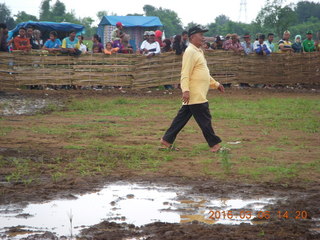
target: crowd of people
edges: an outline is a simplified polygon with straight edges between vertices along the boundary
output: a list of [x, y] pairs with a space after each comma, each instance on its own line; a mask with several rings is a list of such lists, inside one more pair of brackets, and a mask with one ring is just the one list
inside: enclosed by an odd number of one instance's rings
[[[18, 50], [29, 51], [32, 49], [42, 49], [54, 53], [59, 52], [77, 56], [81, 54], [90, 53], [103, 53], [109, 55], [116, 53], [134, 53], [133, 48], [129, 43], [130, 36], [124, 32], [122, 22], [117, 22], [111, 36], [111, 41], [107, 42], [105, 46], [101, 43], [101, 39], [96, 33], [92, 38], [92, 48], [89, 50], [86, 44], [84, 44], [84, 37], [80, 35], [76, 36], [76, 31], [70, 31], [69, 36], [61, 40], [58, 37], [58, 33], [55, 31], [50, 32], [49, 40], [44, 41], [41, 37], [41, 32], [37, 29], [20, 27], [18, 35], [7, 42], [8, 30], [5, 24], [0, 23], [0, 51], [7, 51]], [[306, 32], [305, 40], [301, 35], [296, 35], [293, 42], [290, 39], [290, 33], [288, 30], [283, 33], [282, 39], [276, 44], [274, 42], [274, 33], [269, 33], [268, 35], [262, 34], [258, 34], [253, 41], [251, 36], [248, 32], [241, 37], [236, 34], [228, 34], [225, 36], [218, 36], [214, 37], [212, 42], [204, 42], [202, 47], [204, 51], [211, 50], [220, 50], [231, 51], [239, 54], [243, 53], [246, 54], [269, 55], [275, 52], [285, 53], [286, 52], [298, 53], [320, 51], [320, 41], [313, 41], [313, 31]], [[162, 39], [163, 33], [159, 30], [155, 31], [144, 31], [143, 41], [136, 52], [149, 58], [160, 54], [164, 52], [174, 52], [180, 56], [186, 49], [189, 43], [187, 30], [170, 38]]]

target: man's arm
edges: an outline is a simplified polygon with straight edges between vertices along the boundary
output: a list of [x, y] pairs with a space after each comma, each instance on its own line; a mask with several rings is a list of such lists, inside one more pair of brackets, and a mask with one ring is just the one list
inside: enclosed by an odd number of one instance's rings
[[210, 76], [210, 88], [213, 89], [217, 89], [222, 92], [223, 92], [225, 91], [223, 85], [218, 82]]
[[189, 86], [190, 78], [195, 64], [195, 60], [192, 53], [193, 52], [187, 51], [183, 56], [182, 64], [181, 77], [180, 81], [181, 85], [182, 92], [190, 91]]

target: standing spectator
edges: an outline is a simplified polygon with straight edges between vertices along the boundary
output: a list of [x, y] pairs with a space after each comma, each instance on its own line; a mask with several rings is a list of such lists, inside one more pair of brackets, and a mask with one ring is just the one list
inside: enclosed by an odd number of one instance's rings
[[273, 42], [274, 38], [274, 34], [273, 33], [269, 33], [267, 37], [269, 38], [263, 43], [267, 44], [267, 45], [271, 51], [271, 52], [275, 52], [275, 46]]
[[175, 51], [176, 55], [181, 55], [184, 51], [184, 46], [183, 44], [181, 35], [177, 35], [174, 37], [173, 46], [173, 51]]
[[241, 43], [242, 48], [243, 48], [246, 55], [250, 54], [254, 52], [253, 45], [253, 43], [251, 43], [251, 38], [250, 34], [246, 33], [248, 34], [246, 34], [243, 36], [244, 42]]
[[299, 53], [303, 52], [303, 47], [301, 41], [301, 35], [296, 35], [295, 37], [295, 41], [292, 45], [292, 48], [295, 53]]
[[140, 49], [141, 53], [148, 57], [153, 57], [151, 56], [159, 55], [161, 51], [159, 43], [156, 41], [155, 40], [155, 34], [152, 30], [150, 33], [149, 31], [149, 37], [148, 41], [143, 42]]
[[183, 31], [181, 37], [182, 35], [182, 49], [183, 53], [185, 51], [189, 44], [189, 40], [188, 33], [187, 31]]
[[290, 32], [287, 30], [286, 30], [283, 35], [283, 40], [282, 38], [279, 42], [279, 50], [281, 53], [292, 52], [293, 52], [292, 45], [291, 41], [289, 40], [290, 36]]
[[259, 35], [258, 40], [258, 44], [256, 45], [254, 50], [256, 54], [261, 55], [270, 55], [271, 51], [267, 44], [263, 42], [266, 40], [265, 39], [265, 35], [264, 34], [260, 34], [262, 35]]
[[61, 51], [61, 46], [62, 44], [60, 40], [56, 31], [51, 31], [50, 34], [50, 39], [47, 40], [44, 45], [43, 49], [44, 49], [50, 52], [56, 52]]
[[171, 52], [172, 50], [171, 46], [171, 42], [170, 39], [164, 39], [163, 42], [162, 52]]
[[4, 23], [0, 23], [0, 51], [5, 52], [9, 51], [8, 50], [7, 41], [8, 36], [8, 32], [7, 25]]
[[242, 50], [243, 52], [243, 48], [239, 42], [238, 35], [236, 34], [232, 34], [231, 37], [231, 39], [225, 41], [225, 44], [224, 49], [227, 50], [231, 50], [235, 52], [236, 53], [241, 53]]
[[80, 46], [79, 50], [83, 53], [84, 53], [84, 54], [88, 52], [88, 50], [87, 46], [83, 43], [84, 37], [81, 35], [79, 35], [78, 38]]
[[95, 33], [92, 39], [93, 43], [92, 52], [97, 53], [102, 53], [104, 48], [102, 43], [101, 42], [100, 37], [96, 34]]
[[26, 37], [26, 29], [22, 27], [22, 28], [19, 29], [19, 35], [14, 38], [14, 49], [17, 50], [30, 51], [31, 49], [30, 39]]
[[312, 31], [308, 31], [306, 34], [307, 37], [308, 38], [303, 41], [303, 48], [304, 52], [312, 52], [316, 51], [316, 47], [315, 43], [312, 38], [313, 38], [313, 33]]
[[32, 47], [32, 49], [41, 49], [43, 46], [43, 40], [41, 38], [41, 34], [40, 30], [37, 29], [33, 31], [33, 37], [31, 38], [30, 39]]
[[113, 31], [111, 36], [112, 38], [113, 44], [120, 44], [120, 40], [124, 37], [123, 26], [124, 25], [120, 22], [118, 22], [116, 23], [116, 27]]
[[71, 30], [69, 36], [69, 37], [64, 38], [62, 42], [62, 52], [67, 53], [68, 53], [71, 55], [80, 55], [81, 53], [80, 49], [80, 45], [79, 41], [76, 37], [76, 32], [75, 30]]
[[163, 47], [162, 36], [163, 33], [159, 30], [156, 30], [155, 33], [155, 38], [156, 40], [159, 44], [161, 48]]
[[111, 42], [107, 42], [106, 47], [104, 50], [104, 53], [107, 55], [112, 55], [113, 53], [117, 53], [119, 50], [119, 48], [114, 48], [113, 49], [112, 44]]

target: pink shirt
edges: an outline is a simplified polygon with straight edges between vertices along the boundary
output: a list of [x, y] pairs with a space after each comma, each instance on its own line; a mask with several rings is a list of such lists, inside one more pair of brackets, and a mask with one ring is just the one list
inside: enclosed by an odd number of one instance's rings
[[229, 50], [234, 48], [236, 49], [243, 50], [243, 48], [239, 42], [233, 43], [231, 39], [227, 40], [226, 40], [224, 44], [224, 48], [225, 50]]

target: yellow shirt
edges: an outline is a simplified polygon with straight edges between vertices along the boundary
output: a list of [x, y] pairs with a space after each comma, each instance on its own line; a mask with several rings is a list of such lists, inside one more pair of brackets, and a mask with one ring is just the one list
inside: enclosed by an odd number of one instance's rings
[[182, 64], [181, 79], [181, 86], [182, 92], [190, 91], [190, 99], [188, 105], [204, 103], [208, 101], [206, 98], [209, 88], [217, 89], [219, 87], [220, 83], [216, 81], [211, 77], [203, 51], [201, 49], [190, 43], [186, 50], [183, 56]]

